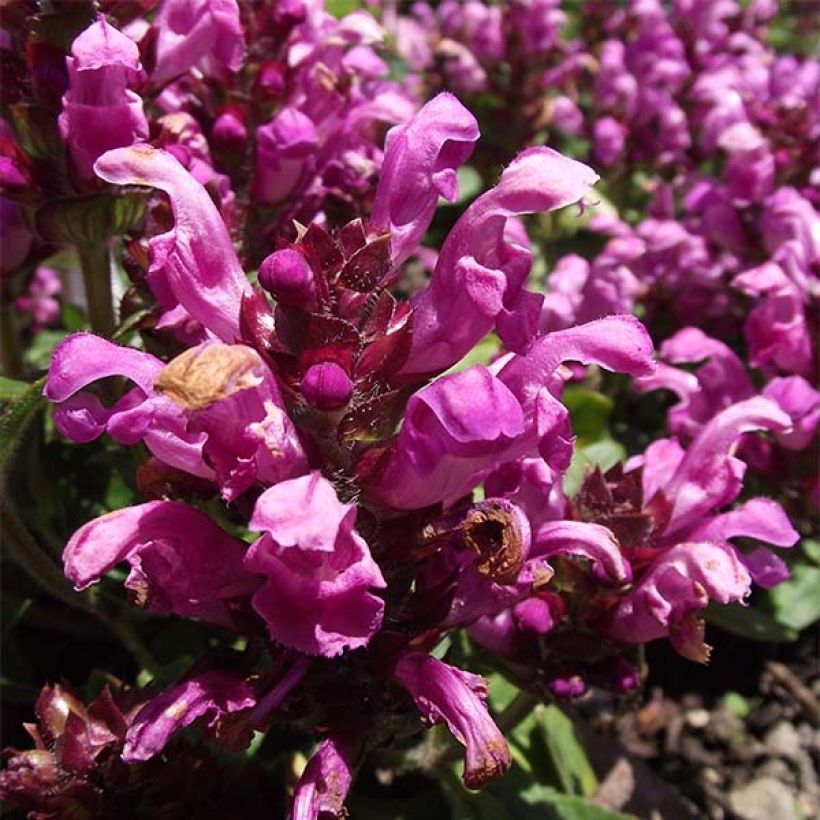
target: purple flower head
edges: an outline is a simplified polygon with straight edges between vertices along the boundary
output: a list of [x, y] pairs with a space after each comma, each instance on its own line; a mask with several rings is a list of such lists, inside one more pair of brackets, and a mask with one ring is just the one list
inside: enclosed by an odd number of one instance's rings
[[458, 361], [493, 327], [499, 314], [513, 306], [530, 270], [531, 256], [529, 249], [507, 239], [505, 228], [508, 220], [519, 214], [552, 210], [577, 202], [585, 195], [597, 177], [591, 169], [548, 148], [532, 148], [523, 152], [508, 167], [495, 187], [477, 199], [460, 218], [444, 241], [430, 285], [414, 300], [414, 328], [410, 356], [403, 369], [404, 374], [425, 374], [443, 370]]
[[628, 132], [627, 128], [612, 117], [605, 117], [596, 121], [593, 128], [593, 133], [595, 145], [595, 153], [598, 159], [605, 165], [614, 165], [620, 158], [623, 153]]
[[81, 180], [94, 180], [94, 162], [108, 150], [146, 139], [148, 135], [148, 124], [143, 112], [142, 99], [128, 88], [140, 80], [142, 72], [137, 45], [125, 35], [105, 22], [102, 16], [77, 37], [72, 45], [71, 56], [66, 58], [69, 75], [69, 88], [63, 97], [63, 108], [59, 121], [61, 135], [68, 144], [73, 163]]
[[253, 606], [266, 623], [272, 639], [308, 654], [333, 657], [348, 649], [364, 646], [381, 624], [384, 603], [368, 590], [385, 586], [381, 571], [370, 555], [367, 544], [354, 529], [357, 508], [340, 502], [332, 485], [316, 472], [302, 477], [281, 482], [263, 493], [258, 500], [249, 524], [251, 529], [266, 533], [249, 548], [245, 561], [246, 570], [266, 577], [264, 585], [253, 597]]
[[181, 354], [170, 362], [155, 378], [154, 389], [186, 411], [187, 433], [207, 436], [202, 445], [203, 459], [212, 466], [224, 499], [233, 500], [259, 481], [273, 483], [303, 473], [307, 467], [307, 460], [299, 437], [285, 410], [276, 380], [257, 352], [243, 345], [227, 345], [217, 342], [206, 342]]
[[35, 332], [44, 326], [52, 324], [58, 319], [60, 312], [59, 302], [54, 297], [61, 292], [61, 284], [58, 272], [54, 269], [41, 264], [35, 271], [24, 295], [17, 298], [14, 303], [15, 309], [23, 313], [29, 313], [32, 318], [32, 328]]
[[[153, 454], [169, 465], [201, 477], [210, 478], [213, 474], [202, 458], [203, 436], [187, 432], [185, 413], [175, 403], [154, 389], [154, 381], [163, 368], [163, 363], [150, 354], [130, 348], [124, 348], [89, 333], [70, 334], [55, 348], [44, 392], [45, 397], [59, 405], [54, 412], [54, 420], [58, 430], [69, 439], [83, 443], [95, 440], [105, 432], [122, 444], [131, 445], [142, 440]], [[83, 390], [94, 382], [112, 376], [124, 376], [136, 385], [110, 407], [105, 407], [95, 394]]]
[[801, 450], [806, 448], [814, 441], [820, 420], [820, 393], [816, 390], [801, 376], [773, 378], [762, 391], [762, 396], [772, 401], [792, 419], [791, 430], [775, 432], [775, 438], [780, 445], [789, 450]]
[[686, 364], [705, 361], [694, 373], [661, 363], [654, 374], [637, 380], [635, 385], [641, 392], [663, 388], [670, 390], [680, 398], [680, 402], [669, 410], [668, 417], [669, 430], [682, 440], [689, 441], [719, 412], [735, 403], [753, 396], [755, 391], [743, 364], [734, 352], [725, 344], [708, 336], [697, 328], [689, 327], [678, 332], [664, 341], [661, 347], [661, 358], [674, 364]]
[[410, 652], [401, 657], [393, 674], [412, 696], [424, 719], [432, 723], [445, 722], [453, 736], [465, 747], [464, 783], [469, 788], [479, 789], [508, 770], [512, 762], [510, 752], [504, 737], [489, 715], [485, 704], [488, 694], [486, 681], [481, 677], [465, 672], [422, 653]]
[[644, 643], [668, 634], [677, 651], [690, 659], [702, 662], [708, 659], [708, 648], [703, 643], [703, 624], [693, 614], [706, 607], [711, 599], [724, 603], [742, 601], [749, 592], [751, 581], [749, 574], [732, 550], [724, 545], [706, 542], [684, 542], [663, 553], [618, 607], [611, 632], [613, 637], [626, 643]]
[[245, 54], [245, 41], [236, 0], [163, 0], [154, 22], [156, 32], [156, 63], [150, 79], [156, 84], [165, 83], [194, 69], [209, 77], [224, 78], [228, 72], [236, 72], [242, 67]]

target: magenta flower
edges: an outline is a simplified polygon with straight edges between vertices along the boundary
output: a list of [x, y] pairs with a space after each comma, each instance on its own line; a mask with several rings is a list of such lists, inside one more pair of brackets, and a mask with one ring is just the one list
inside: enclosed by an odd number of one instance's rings
[[131, 763], [147, 760], [161, 752], [173, 733], [205, 717], [210, 728], [214, 727], [223, 716], [247, 709], [255, 705], [256, 701], [252, 687], [239, 675], [227, 671], [215, 670], [191, 677], [167, 689], [147, 702], [136, 714], [126, 736], [122, 757], [125, 762]]
[[331, 737], [323, 741], [310, 759], [295, 788], [291, 816], [291, 820], [319, 820], [326, 816], [341, 816], [345, 798], [353, 780], [351, 745], [340, 738]]
[[269, 123], [258, 128], [256, 136], [257, 168], [254, 184], [254, 198], [261, 203], [276, 204], [294, 195], [310, 178], [315, 169], [315, 159], [319, 138], [313, 121], [298, 109], [285, 107]]
[[390, 244], [393, 263], [397, 265], [409, 256], [421, 240], [433, 217], [439, 195], [453, 202], [457, 194], [457, 169], [468, 159], [479, 136], [478, 127], [472, 115], [451, 94], [440, 94], [408, 122], [391, 130], [386, 137], [384, 161], [371, 216], [371, 228], [378, 233], [390, 232]]
[[237, 0], [163, 0], [153, 24], [157, 32], [156, 41], [156, 64], [151, 76], [153, 83], [164, 83], [194, 69], [209, 77], [224, 78], [228, 72], [236, 72], [242, 67], [245, 54], [245, 44]]
[[166, 292], [209, 332], [229, 343], [239, 338], [239, 309], [243, 295], [250, 295], [250, 287], [233, 249], [225, 224], [207, 193], [170, 154], [145, 146], [112, 151], [101, 157], [94, 167], [101, 179], [120, 185], [143, 185], [157, 188], [168, 194], [175, 219], [174, 229], [150, 239], [151, 265], [148, 276], [154, 290]]
[[348, 649], [364, 646], [381, 625], [384, 603], [368, 590], [386, 585], [378, 565], [372, 559], [366, 542], [354, 529], [356, 508], [340, 502], [332, 485], [316, 472], [306, 476], [281, 482], [263, 493], [257, 502], [248, 527], [264, 533], [250, 548], [244, 562], [248, 571], [265, 576], [264, 586], [253, 596], [253, 606], [267, 625], [271, 638], [285, 645], [310, 654], [332, 657]]
[[16, 299], [14, 305], [17, 310], [23, 313], [29, 313], [32, 318], [32, 330], [36, 332], [43, 327], [54, 323], [60, 315], [60, 305], [56, 297], [62, 289], [59, 274], [55, 269], [41, 264], [35, 271], [28, 286], [26, 293]]
[[[496, 324], [503, 339], [509, 334], [507, 324], [520, 319], [521, 293], [531, 266], [530, 250], [508, 239], [504, 232], [508, 219], [518, 214], [556, 209], [579, 201], [598, 178], [590, 169], [547, 148], [532, 148], [522, 153], [504, 172], [496, 187], [477, 199], [460, 218], [444, 242], [429, 286], [416, 297], [414, 308], [414, 328], [410, 355], [402, 370], [404, 374], [427, 374], [445, 369], [459, 360]], [[535, 311], [531, 324], [533, 331], [539, 307], [533, 306]]]
[[512, 760], [506, 741], [488, 713], [485, 703], [488, 693], [486, 681], [479, 676], [465, 672], [422, 653], [410, 652], [400, 658], [394, 672], [395, 677], [410, 693], [425, 720], [431, 723], [445, 722], [452, 735], [465, 747], [464, 783], [469, 788], [478, 789], [505, 773], [510, 767]]
[[59, 121], [61, 135], [68, 144], [73, 163], [81, 180], [94, 180], [93, 166], [98, 157], [110, 149], [131, 145], [148, 137], [148, 124], [143, 111], [142, 99], [128, 87], [139, 82], [143, 75], [137, 45], [125, 35], [111, 26], [101, 17], [77, 37], [72, 44], [71, 56], [66, 59], [69, 75], [69, 89], [63, 97], [63, 109]]
[[230, 625], [232, 621], [227, 603], [230, 599], [248, 595], [258, 587], [258, 582], [244, 569], [245, 543], [223, 532], [206, 514], [178, 502], [155, 501], [109, 513], [84, 525], [69, 540], [63, 555], [65, 573], [78, 590], [88, 588], [120, 562], [127, 561], [131, 568], [125, 585], [135, 602], [156, 612], [170, 612], [184, 616], [202, 618], [223, 625]]

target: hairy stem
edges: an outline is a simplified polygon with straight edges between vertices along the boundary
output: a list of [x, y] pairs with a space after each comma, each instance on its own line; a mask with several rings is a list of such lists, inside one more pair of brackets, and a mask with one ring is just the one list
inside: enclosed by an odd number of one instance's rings
[[94, 245], [77, 246], [85, 288], [89, 321], [92, 329], [101, 336], [109, 337], [113, 335], [116, 325], [111, 284], [111, 276], [110, 255], [107, 242]]

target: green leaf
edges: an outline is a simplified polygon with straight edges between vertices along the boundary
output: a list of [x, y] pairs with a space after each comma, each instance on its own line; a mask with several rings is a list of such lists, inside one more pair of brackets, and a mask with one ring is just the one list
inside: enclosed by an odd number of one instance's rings
[[334, 17], [340, 19], [354, 11], [361, 6], [358, 0], [326, 0], [325, 7], [326, 11]]
[[520, 799], [529, 811], [517, 813], [515, 817], [524, 820], [542, 820], [546, 818], [556, 818], [556, 820], [629, 820], [632, 816], [622, 813], [608, 810], [598, 806], [581, 797], [560, 794], [550, 787], [534, 784], [520, 793]]
[[531, 742], [529, 759], [536, 779], [542, 783], [558, 788], [562, 793], [589, 796], [597, 790], [598, 781], [584, 750], [577, 738], [571, 721], [555, 706], [539, 706], [536, 710], [537, 720], [530, 736]]
[[583, 797], [562, 794], [554, 789], [537, 783], [518, 765], [514, 764], [511, 770], [503, 777], [478, 793], [468, 791], [452, 772], [444, 772], [440, 782], [450, 805], [452, 820], [634, 820], [630, 815], [614, 812], [598, 807]]
[[[472, 201], [481, 193], [483, 186], [483, 181], [478, 171], [471, 166], [465, 165], [458, 169], [458, 198], [454, 204], [460, 204]], [[452, 204], [444, 200], [444, 204]]]
[[55, 598], [75, 608], [89, 609], [88, 596], [74, 592], [60, 569], [47, 552], [43, 550], [28, 531], [11, 505], [7, 495], [0, 496], [0, 518], [3, 523], [3, 547], [5, 555], [15, 561], [37, 585]]
[[747, 699], [737, 692], [733, 691], [729, 691], [724, 696], [722, 700], [725, 707], [739, 718], [744, 719], [751, 713], [751, 707]]
[[820, 565], [820, 540], [810, 539], [804, 539], [800, 545], [805, 555], [814, 563]]
[[749, 607], [744, 607], [738, 604], [725, 605], [713, 603], [705, 611], [705, 617], [708, 622], [739, 636], [754, 640], [780, 642], [791, 642], [796, 640], [798, 636], [796, 631], [778, 622], [771, 616], [757, 608]]
[[802, 563], [792, 565], [792, 577], [787, 581], [770, 590], [768, 594], [773, 610], [774, 617], [778, 624], [790, 629], [799, 631], [811, 625], [820, 618], [820, 567]]
[[85, 330], [87, 326], [87, 322], [85, 314], [81, 308], [76, 305], [67, 303], [63, 305], [61, 315], [62, 323], [67, 330], [73, 332]]
[[462, 371], [475, 364], [481, 364], [486, 365], [490, 363], [494, 357], [501, 349], [501, 343], [498, 337], [494, 333], [490, 333], [483, 339], [462, 359], [451, 367], [444, 375], [448, 375]]
[[564, 489], [568, 496], [574, 496], [580, 489], [587, 469], [593, 469], [596, 465], [604, 472], [617, 463], [626, 459], [626, 450], [621, 443], [609, 437], [605, 437], [584, 446], [576, 446], [570, 466], [564, 476]]
[[51, 359], [54, 349], [67, 334], [65, 330], [58, 330], [44, 329], [38, 333], [29, 347], [24, 354], [24, 360], [27, 365], [33, 368], [42, 369], [47, 368]]
[[613, 405], [613, 400], [599, 392], [586, 387], [570, 385], [566, 388], [563, 394], [563, 402], [569, 411], [574, 435], [588, 442], [595, 442], [607, 435], [607, 424]]
[[5, 402], [18, 397], [26, 392], [31, 386], [29, 382], [9, 378], [0, 376], [0, 402]]
[[46, 379], [42, 378], [29, 385], [14, 398], [5, 403], [0, 411], [0, 483], [2, 482], [10, 465], [11, 458], [19, 445], [29, 425], [45, 401], [41, 393]]

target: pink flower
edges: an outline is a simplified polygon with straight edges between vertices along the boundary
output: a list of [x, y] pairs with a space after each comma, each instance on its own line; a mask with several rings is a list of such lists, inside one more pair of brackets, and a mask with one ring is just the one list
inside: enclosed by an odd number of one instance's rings
[[366, 645], [381, 623], [385, 603], [368, 590], [386, 585], [378, 565], [372, 559], [367, 544], [355, 530], [356, 508], [340, 502], [332, 485], [317, 472], [306, 476], [281, 482], [267, 490], [259, 497], [249, 524], [250, 529], [265, 532], [250, 548], [245, 559], [246, 570], [266, 577], [264, 585], [253, 597], [253, 606], [266, 623], [272, 639], [308, 654], [330, 657]]

